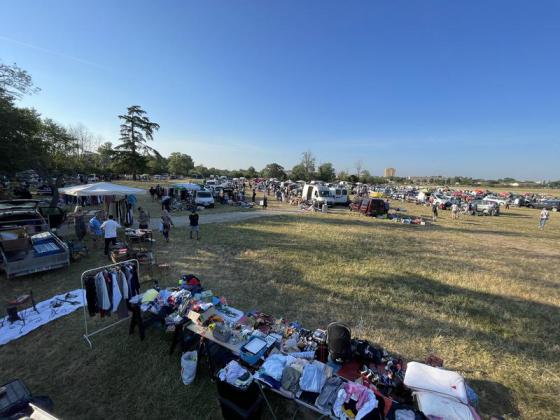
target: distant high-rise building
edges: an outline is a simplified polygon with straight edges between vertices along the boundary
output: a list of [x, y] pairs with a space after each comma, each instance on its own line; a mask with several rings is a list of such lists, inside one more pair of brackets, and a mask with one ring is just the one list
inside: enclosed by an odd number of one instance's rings
[[395, 177], [396, 175], [396, 169], [394, 168], [385, 168], [384, 171], [384, 177], [388, 178], [391, 177]]

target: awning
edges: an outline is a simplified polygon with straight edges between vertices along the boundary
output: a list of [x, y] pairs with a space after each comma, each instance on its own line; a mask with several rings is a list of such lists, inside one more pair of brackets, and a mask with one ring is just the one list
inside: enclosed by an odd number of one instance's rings
[[136, 188], [105, 182], [96, 183], [80, 185], [63, 188], [59, 188], [59, 193], [62, 194], [74, 196], [113, 196], [136, 195], [143, 195], [147, 193], [147, 190]]

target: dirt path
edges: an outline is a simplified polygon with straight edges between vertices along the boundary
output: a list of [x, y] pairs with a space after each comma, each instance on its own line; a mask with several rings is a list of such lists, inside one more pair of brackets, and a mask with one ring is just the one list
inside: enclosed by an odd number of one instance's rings
[[[264, 210], [217, 213], [216, 214], [200, 212], [199, 215], [199, 224], [220, 223], [237, 222], [256, 218], [290, 214], [296, 214], [301, 212], [297, 209], [289, 210]], [[176, 227], [185, 227], [188, 223], [188, 215], [182, 216], [172, 216], [172, 220]], [[151, 228], [156, 230], [159, 228], [160, 218], [151, 218]]]

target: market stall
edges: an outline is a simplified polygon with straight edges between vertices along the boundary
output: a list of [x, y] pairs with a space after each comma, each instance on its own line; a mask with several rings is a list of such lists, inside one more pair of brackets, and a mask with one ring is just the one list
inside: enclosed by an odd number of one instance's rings
[[[212, 366], [211, 373], [217, 375], [219, 398], [223, 411], [233, 410], [239, 412], [256, 409], [258, 398], [248, 390], [256, 386], [272, 417], [276, 416], [266, 394], [271, 392], [294, 402], [296, 409], [308, 409], [320, 416], [336, 419], [420, 419], [427, 415], [466, 420], [478, 420], [479, 416], [473, 407], [477, 402], [477, 397], [458, 373], [442, 369], [442, 359], [431, 356], [423, 363], [406, 361], [365, 340], [352, 337], [350, 328], [340, 323], [330, 323], [326, 329], [308, 330], [299, 323], [273, 317], [260, 311], [245, 312], [229, 306], [225, 299], [204, 288], [196, 275], [182, 276], [177, 287], [148, 290], [131, 301], [134, 313], [129, 332], [133, 334], [137, 325], [143, 340], [145, 327], [153, 318], [174, 334], [171, 352], [178, 343], [187, 343], [186, 337], [198, 336]], [[193, 383], [199, 351], [185, 352], [182, 358], [182, 375], [185, 384]], [[246, 398], [253, 399], [244, 407], [237, 406], [235, 402]], [[216, 346], [228, 355], [216, 357]], [[226, 398], [227, 394], [236, 396], [232, 399]]]
[[128, 198], [138, 195], [143, 195], [147, 194], [147, 190], [105, 182], [98, 183], [86, 184], [62, 188], [59, 188], [59, 193], [70, 196], [79, 197], [97, 197], [99, 201], [103, 203], [103, 208], [107, 214], [111, 214], [123, 225], [128, 226], [132, 225], [132, 202], [136, 201]]

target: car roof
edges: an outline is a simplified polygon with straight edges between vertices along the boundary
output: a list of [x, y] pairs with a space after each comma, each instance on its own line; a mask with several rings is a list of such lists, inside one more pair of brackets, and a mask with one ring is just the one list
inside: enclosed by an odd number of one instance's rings
[[22, 199], [20, 200], [6, 200], [0, 201], [0, 210], [29, 209], [37, 209], [40, 200], [30, 200]]

